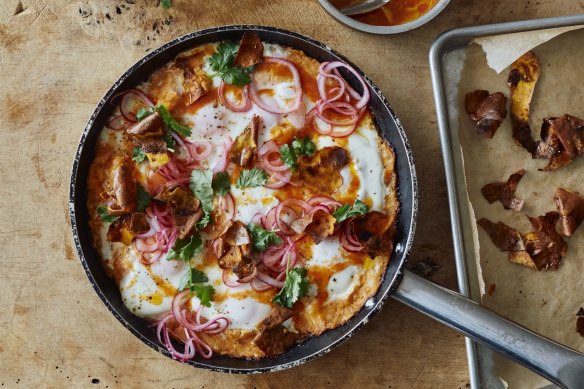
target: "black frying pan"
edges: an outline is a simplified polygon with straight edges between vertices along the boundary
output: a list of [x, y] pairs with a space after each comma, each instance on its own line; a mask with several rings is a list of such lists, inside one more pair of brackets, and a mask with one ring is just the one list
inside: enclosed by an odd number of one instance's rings
[[[401, 209], [397, 223], [397, 230], [392, 258], [378, 291], [353, 318], [343, 325], [293, 347], [281, 355], [256, 361], [220, 356], [207, 360], [196, 358], [188, 363], [197, 367], [232, 373], [253, 373], [274, 371], [294, 367], [326, 353], [353, 335], [382, 304], [389, 295], [487, 345], [564, 387], [584, 389], [584, 359], [581, 354], [543, 338], [504, 319], [456, 293], [440, 287], [414, 275], [403, 268], [412, 245], [417, 213], [417, 185], [412, 152], [404, 130], [388, 102], [377, 87], [365, 76], [371, 92], [370, 108], [383, 135], [392, 145], [396, 154], [399, 200]], [[145, 80], [151, 73], [183, 51], [204, 43], [226, 40], [238, 41], [245, 31], [256, 31], [263, 41], [277, 43], [302, 50], [309, 56], [321, 61], [339, 60], [349, 63], [362, 74], [358, 68], [345, 58], [321, 43], [307, 37], [288, 31], [267, 27], [242, 25], [212, 28], [182, 36], [151, 52], [125, 72], [108, 91], [93, 113], [82, 135], [73, 166], [70, 190], [70, 212], [74, 239], [81, 262], [94, 289], [115, 317], [147, 345], [170, 357], [166, 349], [160, 346], [151, 327], [143, 320], [130, 313], [123, 304], [116, 283], [107, 276], [92, 245], [86, 205], [86, 181], [98, 136], [113, 108], [109, 101], [116, 93], [130, 88]]]

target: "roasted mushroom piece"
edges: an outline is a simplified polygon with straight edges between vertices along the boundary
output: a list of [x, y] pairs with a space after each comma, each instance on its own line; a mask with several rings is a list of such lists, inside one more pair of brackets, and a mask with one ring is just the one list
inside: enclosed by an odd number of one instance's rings
[[569, 164], [577, 157], [584, 153], [584, 120], [567, 114], [559, 118], [546, 118], [542, 127], [542, 137], [543, 141], [539, 144], [538, 151], [541, 156], [550, 158], [549, 164], [541, 170], [546, 171], [550, 171]]
[[132, 212], [135, 210], [137, 201], [136, 192], [136, 183], [133, 171], [133, 165], [123, 158], [117, 157], [113, 163], [114, 168], [111, 173], [110, 186], [111, 189], [108, 192], [110, 199], [108, 202], [108, 214], [113, 215], [120, 215]]
[[288, 349], [291, 345], [295, 343], [299, 335], [286, 329], [282, 324], [283, 323], [292, 316], [292, 311], [284, 307], [277, 305], [273, 305], [270, 314], [258, 327], [259, 334], [254, 338], [254, 343], [263, 351], [266, 356], [270, 356], [278, 354]]
[[263, 53], [264, 48], [259, 36], [255, 33], [251, 32], [245, 32], [241, 40], [239, 48], [233, 63], [235, 66], [244, 67], [249, 67], [257, 64], [264, 61]]
[[557, 188], [554, 198], [557, 205], [560, 216], [561, 228], [562, 234], [566, 236], [572, 236], [573, 232], [577, 229], [584, 219], [584, 197], [577, 192], [562, 188]]
[[508, 257], [511, 262], [520, 264], [538, 270], [557, 270], [567, 250], [567, 244], [554, 228], [560, 215], [556, 212], [548, 212], [545, 216], [529, 217], [528, 218], [534, 229], [534, 231], [524, 235], [501, 222], [496, 224], [491, 222], [487, 219], [481, 219], [477, 222], [488, 234], [493, 242], [500, 250], [510, 252]]
[[300, 183], [324, 193], [333, 193], [342, 185], [343, 181], [340, 171], [349, 163], [349, 154], [344, 148], [334, 146], [319, 149], [311, 156], [302, 156], [298, 158], [298, 168], [292, 173], [292, 179]]
[[130, 245], [135, 237], [137, 235], [148, 231], [150, 227], [145, 213], [136, 212], [136, 213], [127, 214], [120, 217], [111, 223], [108, 228], [107, 236], [107, 240], [111, 242], [120, 242], [126, 245]]
[[480, 191], [490, 204], [496, 201], [500, 201], [505, 209], [511, 209], [515, 211], [520, 211], [524, 204], [524, 200], [521, 200], [515, 197], [515, 192], [519, 182], [525, 173], [525, 169], [521, 169], [510, 176], [506, 182], [496, 182], [485, 185]]
[[295, 233], [300, 234], [305, 232], [311, 236], [316, 245], [334, 233], [334, 228], [336, 220], [331, 214], [323, 210], [317, 210], [316, 212], [308, 214], [293, 221], [290, 225], [290, 227]]
[[235, 221], [220, 239], [219, 243], [221, 247], [218, 247], [219, 256], [218, 261], [219, 267], [223, 269], [230, 269], [237, 275], [239, 282], [247, 282], [254, 278], [257, 273], [257, 269], [254, 261], [251, 255], [251, 238], [244, 224], [239, 221]]
[[491, 139], [494, 135], [503, 120], [506, 116], [506, 98], [500, 91], [492, 94], [485, 90], [477, 90], [466, 94], [465, 99], [465, 108], [470, 117], [475, 123], [475, 131], [484, 137]]
[[370, 256], [374, 257], [380, 254], [387, 253], [391, 253], [393, 246], [393, 237], [395, 229], [390, 216], [377, 211], [370, 211], [364, 215], [355, 217], [353, 221], [355, 234], [358, 240], [364, 247]]
[[238, 165], [244, 167], [251, 167], [252, 164], [257, 152], [257, 138], [260, 124], [260, 120], [259, 116], [254, 114], [249, 125], [245, 129], [235, 140], [229, 152], [229, 160]]
[[164, 123], [159, 113], [155, 111], [141, 120], [133, 124], [127, 128], [127, 133], [138, 138], [153, 137], [159, 137], [163, 135], [164, 131]]
[[178, 238], [183, 239], [191, 233], [195, 226], [202, 216], [203, 212], [200, 206], [200, 202], [189, 192], [180, 187], [171, 188], [164, 187], [160, 193], [155, 196], [156, 199], [167, 203], [171, 206], [176, 224], [178, 229]]
[[510, 89], [511, 97], [511, 114], [513, 133], [513, 138], [515, 143], [523, 147], [533, 155], [536, 151], [537, 145], [532, 136], [529, 121], [530, 105], [535, 87], [539, 78], [540, 72], [539, 60], [535, 54], [530, 51], [523, 55], [512, 64], [507, 83]]

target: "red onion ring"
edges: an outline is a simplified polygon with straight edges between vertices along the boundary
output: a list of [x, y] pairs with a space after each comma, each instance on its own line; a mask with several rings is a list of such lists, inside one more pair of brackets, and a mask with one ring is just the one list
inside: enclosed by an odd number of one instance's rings
[[234, 141], [231, 137], [228, 137], [224, 144], [223, 145], [223, 152], [220, 159], [217, 163], [213, 169], [213, 173], [214, 172], [224, 171], [226, 169], [229, 162], [228, 157], [229, 159], [229, 152]]
[[230, 273], [229, 269], [224, 269], [222, 273], [222, 280], [225, 285], [231, 288], [234, 288], [239, 286], [240, 284], [238, 281], [230, 279]]
[[344, 249], [350, 252], [358, 252], [363, 251], [364, 247], [361, 244], [356, 237], [354, 233], [352, 219], [345, 222], [344, 230], [343, 228], [339, 237], [340, 243]]
[[126, 128], [133, 123], [125, 119], [123, 115], [120, 114], [115, 116], [107, 122], [106, 127], [112, 130], [118, 131]]
[[234, 112], [245, 112], [249, 111], [252, 107], [252, 103], [249, 94], [249, 88], [247, 85], [242, 88], [242, 92], [244, 99], [243, 103], [239, 105], [236, 105], [230, 102], [225, 94], [225, 81], [221, 80], [218, 90], [218, 94], [221, 101], [223, 105], [224, 105], [230, 110]]
[[[369, 101], [370, 97], [369, 89], [365, 81], [361, 75], [357, 71], [347, 64], [343, 62], [339, 61], [333, 61], [323, 66], [322, 71], [325, 73], [331, 74], [332, 70], [337, 70], [338, 68], [343, 67], [353, 74], [362, 85], [363, 93], [359, 96], [356, 91], [349, 86], [348, 83], [346, 85], [348, 90], [352, 97], [359, 100], [355, 106], [355, 108], [359, 110], [365, 107]], [[342, 78], [338, 72], [334, 75], [336, 75], [342, 79]], [[320, 96], [326, 99], [326, 96]]]
[[277, 289], [281, 289], [284, 285], [284, 281], [279, 281], [260, 271], [258, 271], [256, 277], [261, 281], [266, 284], [271, 286], [272, 287]]
[[[129, 89], [116, 95], [112, 97], [112, 101], [119, 96], [122, 96], [119, 105], [120, 112], [125, 119], [133, 123], [138, 121], [136, 117], [136, 113], [138, 110], [135, 105], [135, 100], [133, 105], [132, 103], [132, 99], [138, 100], [136, 101], [141, 102], [144, 108], [150, 108], [155, 105], [150, 97], [140, 90], [136, 89]], [[129, 106], [131, 103], [131, 107]]]
[[282, 108], [272, 107], [266, 104], [262, 99], [257, 90], [257, 86], [254, 77], [255, 71], [252, 75], [252, 82], [250, 85], [251, 96], [256, 105], [257, 105], [264, 110], [271, 113], [280, 114], [289, 113], [295, 111], [299, 108], [302, 98], [302, 87], [299, 73], [294, 64], [287, 59], [274, 57], [264, 57], [264, 63], [274, 63], [284, 65], [291, 71], [293, 79], [293, 85], [297, 92], [297, 96], [295, 97], [294, 102], [289, 108]]

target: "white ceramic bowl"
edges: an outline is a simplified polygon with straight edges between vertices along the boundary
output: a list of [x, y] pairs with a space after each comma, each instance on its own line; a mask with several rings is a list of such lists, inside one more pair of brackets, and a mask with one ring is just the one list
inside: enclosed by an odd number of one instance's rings
[[408, 31], [417, 28], [433, 19], [436, 16], [446, 7], [450, 0], [440, 0], [426, 13], [420, 17], [412, 21], [400, 25], [390, 26], [377, 26], [364, 23], [355, 20], [350, 17], [343, 14], [327, 0], [319, 0], [319, 2], [324, 9], [332, 16], [340, 22], [348, 26], [358, 30], [370, 33], [383, 35], [396, 34]]

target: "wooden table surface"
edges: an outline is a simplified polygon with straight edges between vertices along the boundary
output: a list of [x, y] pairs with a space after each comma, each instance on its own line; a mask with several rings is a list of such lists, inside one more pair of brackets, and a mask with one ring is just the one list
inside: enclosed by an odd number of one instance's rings
[[533, 18], [566, 15], [584, 12], [584, 1], [550, 0], [483, 1], [453, 0], [443, 13], [422, 28], [397, 36], [375, 36], [351, 30], [330, 18], [315, 0], [199, 1], [174, 0], [174, 7], [167, 11], [157, 6], [158, 0], [52, 0], [1, 0], [0, 11], [0, 248], [0, 385], [6, 387], [123, 387], [188, 388], [242, 387], [246, 388], [305, 387], [466, 388], [469, 384], [463, 337], [393, 300], [355, 337], [325, 356], [295, 369], [267, 375], [241, 376], [209, 372], [172, 361], [141, 343], [108, 312], [86, 279], [72, 243], [68, 210], [68, 188], [70, 171], [79, 136], [99, 99], [124, 70], [152, 49], [180, 35], [211, 26], [246, 23], [275, 26], [309, 35], [333, 47], [359, 65], [388, 97], [406, 129], [416, 158], [420, 189], [420, 210], [416, 239], [409, 266], [413, 269], [420, 261], [440, 265], [429, 278], [452, 289], [456, 286], [445, 183], [427, 59], [430, 45], [441, 31], [456, 27]]

